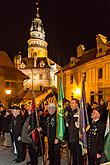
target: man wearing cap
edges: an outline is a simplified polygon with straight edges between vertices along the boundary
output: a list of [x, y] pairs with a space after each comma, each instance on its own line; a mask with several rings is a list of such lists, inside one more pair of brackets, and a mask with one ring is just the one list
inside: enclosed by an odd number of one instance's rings
[[104, 125], [101, 121], [100, 119], [101, 113], [98, 108], [94, 108], [96, 109], [93, 109], [92, 118], [93, 118], [90, 128], [88, 132], [88, 164], [91, 165], [100, 165], [100, 160], [102, 155], [101, 155], [103, 150], [104, 142]]
[[11, 109], [13, 116], [14, 116], [12, 121], [11, 123], [11, 127], [13, 140], [15, 143], [16, 148], [17, 152], [17, 157], [14, 161], [17, 163], [22, 161], [24, 160], [23, 155], [23, 151], [21, 137], [22, 129], [24, 120], [23, 119], [22, 115], [20, 113], [20, 109], [19, 107], [15, 105], [15, 106], [10, 107], [9, 109]]
[[46, 135], [48, 138], [48, 142], [49, 154], [49, 158], [50, 164], [48, 165], [60, 165], [60, 148], [59, 141], [56, 137], [56, 105], [54, 103], [50, 103], [48, 106], [48, 111], [49, 113], [46, 119]]

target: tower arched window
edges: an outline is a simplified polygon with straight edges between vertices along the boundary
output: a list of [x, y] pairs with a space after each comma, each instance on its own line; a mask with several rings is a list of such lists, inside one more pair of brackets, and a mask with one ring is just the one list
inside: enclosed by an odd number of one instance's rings
[[40, 74], [39, 76], [39, 80], [42, 80], [43, 78], [43, 74]]

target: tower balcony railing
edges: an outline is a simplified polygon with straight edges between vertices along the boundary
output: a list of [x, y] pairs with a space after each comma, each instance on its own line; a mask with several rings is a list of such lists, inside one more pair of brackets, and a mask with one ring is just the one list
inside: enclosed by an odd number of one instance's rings
[[29, 47], [27, 48], [36, 47], [45, 48], [46, 50], [47, 46], [43, 46], [38, 44], [31, 44], [27, 46]]

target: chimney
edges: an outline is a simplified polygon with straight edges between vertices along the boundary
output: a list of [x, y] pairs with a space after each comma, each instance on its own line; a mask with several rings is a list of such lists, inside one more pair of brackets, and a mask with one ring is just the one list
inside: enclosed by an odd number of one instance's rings
[[77, 58], [81, 57], [84, 53], [85, 48], [83, 44], [82, 46], [81, 43], [77, 48]]

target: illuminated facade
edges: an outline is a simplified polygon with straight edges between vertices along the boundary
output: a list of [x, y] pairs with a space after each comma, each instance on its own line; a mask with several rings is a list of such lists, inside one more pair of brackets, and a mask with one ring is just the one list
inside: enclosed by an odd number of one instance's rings
[[106, 101], [110, 100], [110, 41], [107, 41], [106, 37], [100, 34], [99, 33], [96, 37], [96, 47], [87, 51], [85, 51], [85, 49], [84, 45], [79, 45], [77, 48], [77, 58], [73, 57], [70, 58], [70, 63], [66, 65], [63, 69], [63, 80], [64, 86], [65, 96], [69, 101], [73, 97], [80, 99], [81, 95], [81, 89], [82, 75], [85, 74], [86, 82], [85, 80], [86, 92], [86, 98], [87, 102], [91, 103], [94, 101], [100, 102], [98, 101], [102, 98]]
[[16, 55], [14, 61], [16, 67], [25, 74], [30, 77], [30, 79], [25, 81], [24, 84], [24, 89], [27, 89], [40, 90], [44, 89], [48, 87], [57, 87], [57, 77], [55, 74], [58, 70], [60, 66], [55, 63], [55, 62], [48, 58], [47, 43], [45, 40], [45, 33], [43, 25], [39, 15], [39, 8], [37, 8], [37, 12], [36, 17], [32, 23], [30, 30], [30, 38], [28, 41], [28, 58], [22, 58], [21, 54]]

